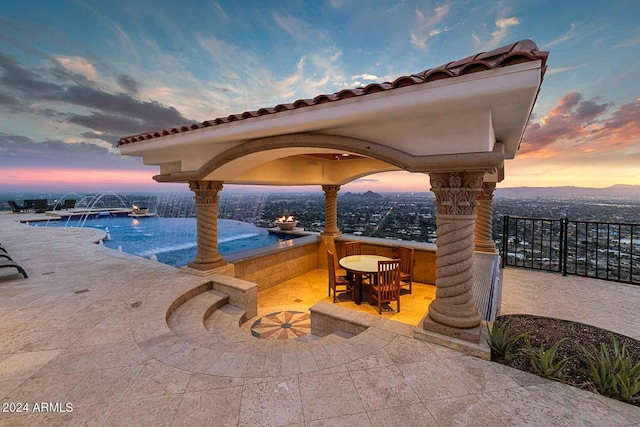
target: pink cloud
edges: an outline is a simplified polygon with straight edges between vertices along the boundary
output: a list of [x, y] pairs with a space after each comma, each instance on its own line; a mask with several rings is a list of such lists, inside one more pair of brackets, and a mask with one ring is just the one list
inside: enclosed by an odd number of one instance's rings
[[[600, 97], [584, 101], [580, 93], [572, 91], [560, 99], [548, 115], [535, 122], [530, 122], [526, 130], [520, 151], [524, 154], [536, 152], [542, 156], [550, 145], [564, 141], [576, 141], [581, 142], [592, 141], [613, 130], [613, 123], [601, 118], [613, 106], [613, 102], [602, 102]], [[628, 114], [624, 114], [622, 118], [614, 123], [618, 126], [624, 125], [621, 121], [632, 119]], [[612, 119], [620, 110], [627, 109], [630, 104], [626, 104], [612, 114]]]
[[593, 132], [593, 137], [601, 141], [626, 143], [640, 137], [640, 101], [623, 105], [612, 113], [611, 117], [601, 122], [600, 126]]
[[627, 103], [616, 108], [613, 103], [599, 98], [584, 100], [579, 92], [570, 92], [561, 98], [546, 116], [533, 119], [527, 128], [519, 155], [506, 165], [508, 186], [526, 185], [573, 185], [598, 187], [616, 184], [636, 184], [640, 183], [637, 171], [638, 160], [640, 156], [640, 99]]

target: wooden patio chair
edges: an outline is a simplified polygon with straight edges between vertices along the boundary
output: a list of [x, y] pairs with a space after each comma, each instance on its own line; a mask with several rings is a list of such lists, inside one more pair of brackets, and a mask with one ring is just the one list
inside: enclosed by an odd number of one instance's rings
[[401, 286], [408, 285], [410, 295], [412, 292], [413, 269], [414, 261], [414, 249], [408, 247], [400, 246], [397, 248], [398, 252], [398, 257], [400, 260], [400, 278]]
[[[344, 256], [362, 255], [362, 247], [361, 242], [357, 241], [352, 242], [345, 242], [344, 247]], [[371, 282], [371, 276], [365, 273], [362, 277], [363, 282], [366, 281]], [[346, 277], [351, 281], [353, 281], [353, 274], [348, 272]]]
[[353, 242], [345, 242], [344, 246], [344, 250], [345, 256], [360, 255], [362, 254], [362, 251], [361, 242], [357, 241]]
[[382, 312], [382, 304], [397, 301], [397, 312], [400, 313], [400, 262], [399, 258], [394, 260], [386, 261], [379, 261], [378, 264], [377, 283], [371, 284], [370, 298], [369, 302], [373, 305], [373, 301], [376, 300], [379, 314]]
[[329, 279], [329, 289], [328, 296], [331, 296], [331, 292], [333, 289], [333, 304], [336, 300], [337, 287], [344, 287], [344, 291], [349, 292], [353, 295], [353, 282], [345, 277], [336, 275], [335, 262], [334, 254], [327, 250], [327, 263]]

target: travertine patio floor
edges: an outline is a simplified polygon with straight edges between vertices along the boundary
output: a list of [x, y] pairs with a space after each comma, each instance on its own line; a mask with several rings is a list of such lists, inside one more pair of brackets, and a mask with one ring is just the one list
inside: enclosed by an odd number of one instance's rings
[[[333, 304], [333, 295], [328, 296], [328, 275], [327, 270], [317, 269], [308, 272], [265, 290], [259, 293], [258, 308], [260, 313], [265, 313], [277, 308], [292, 310], [306, 310], [312, 305], [321, 300]], [[398, 314], [395, 302], [388, 304], [389, 311], [383, 311], [381, 315], [385, 318], [410, 325], [417, 326], [424, 315], [429, 304], [435, 297], [436, 286], [414, 282], [412, 288], [412, 293], [408, 294], [408, 287], [403, 287], [401, 291], [401, 309]], [[361, 305], [356, 305], [348, 295], [338, 292], [338, 306], [371, 314], [378, 315], [377, 306], [368, 304], [369, 286], [365, 284], [363, 288], [363, 300]]]
[[[0, 413], [0, 426], [38, 425], [261, 426], [449, 426], [458, 425], [491, 426], [533, 425], [538, 426], [640, 426], [640, 408], [616, 401], [411, 338], [408, 325], [390, 321], [353, 338], [337, 335], [315, 340], [277, 340], [285, 344], [267, 346], [264, 340], [254, 339], [248, 353], [227, 351], [207, 365], [177, 367], [153, 356], [135, 340], [134, 326], [155, 296], [176, 286], [197, 286], [206, 280], [154, 262], [121, 253], [90, 243], [95, 235], [89, 230], [29, 228], [13, 222], [18, 215], [0, 214], [0, 241], [29, 273], [28, 280], [8, 269], [0, 270], [0, 399], [4, 402], [59, 402], [73, 404], [73, 413]], [[506, 268], [502, 308], [505, 313], [524, 312], [579, 320], [639, 338], [640, 287]], [[250, 331], [229, 326], [229, 337]]]

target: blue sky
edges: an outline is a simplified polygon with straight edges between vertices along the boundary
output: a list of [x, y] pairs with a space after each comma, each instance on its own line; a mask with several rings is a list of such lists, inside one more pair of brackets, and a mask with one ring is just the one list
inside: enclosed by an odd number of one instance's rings
[[[636, 1], [585, 2], [573, 1], [358, 1], [334, 0], [265, 2], [183, 1], [28, 1], [3, 3], [0, 19], [0, 190], [33, 186], [98, 189], [162, 189], [173, 187], [151, 181], [158, 168], [142, 166], [140, 159], [121, 157], [114, 145], [119, 137], [232, 114], [411, 74], [529, 37], [543, 50], [550, 51], [547, 74], [517, 159], [507, 162], [507, 177], [501, 187], [569, 185], [600, 187], [618, 183], [640, 184], [640, 33]], [[428, 177], [394, 173], [373, 176], [344, 188], [354, 189], [428, 191]]]

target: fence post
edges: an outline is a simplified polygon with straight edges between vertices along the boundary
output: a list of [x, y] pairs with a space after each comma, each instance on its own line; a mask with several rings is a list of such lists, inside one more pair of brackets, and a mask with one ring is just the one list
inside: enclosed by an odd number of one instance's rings
[[503, 215], [502, 239], [502, 251], [501, 268], [504, 268], [506, 264], [506, 260], [508, 248], [508, 234], [509, 215]]
[[568, 218], [566, 217], [561, 219], [561, 252], [560, 256], [561, 256], [562, 275], [565, 276], [567, 275], [567, 267], [568, 245]]

